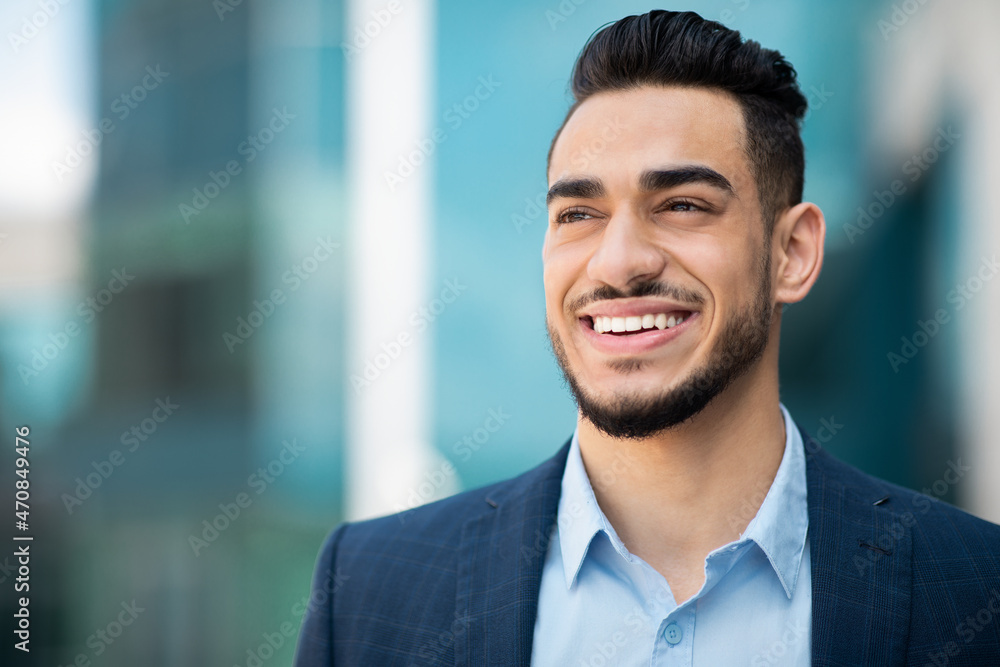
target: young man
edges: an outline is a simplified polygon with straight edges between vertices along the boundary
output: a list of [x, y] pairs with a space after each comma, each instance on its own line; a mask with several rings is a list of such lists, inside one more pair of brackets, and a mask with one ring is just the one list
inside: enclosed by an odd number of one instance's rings
[[817, 205], [801, 202], [804, 162], [798, 124], [807, 108], [792, 67], [779, 55], [695, 14], [656, 11], [620, 20], [596, 34], [582, 51], [573, 75], [574, 104], [550, 147], [548, 171], [549, 224], [543, 249], [547, 324], [554, 351], [580, 408], [576, 431], [554, 458], [517, 478], [413, 510], [403, 523], [392, 517], [341, 526], [329, 537], [317, 566], [313, 599], [299, 642], [296, 664], [748, 665], [973, 665], [1000, 664], [1000, 528], [928, 498], [878, 480], [833, 459], [802, 431], [779, 401], [778, 362], [781, 304], [803, 300], [820, 274], [825, 222]]

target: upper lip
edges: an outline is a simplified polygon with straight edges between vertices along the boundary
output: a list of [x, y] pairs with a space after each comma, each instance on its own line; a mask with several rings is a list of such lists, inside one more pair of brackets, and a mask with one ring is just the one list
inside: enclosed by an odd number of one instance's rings
[[692, 307], [674, 302], [657, 299], [616, 299], [611, 301], [595, 302], [580, 311], [579, 317], [592, 317], [596, 316], [611, 317], [618, 317], [641, 316], [648, 314], [669, 313], [678, 311], [695, 312]]

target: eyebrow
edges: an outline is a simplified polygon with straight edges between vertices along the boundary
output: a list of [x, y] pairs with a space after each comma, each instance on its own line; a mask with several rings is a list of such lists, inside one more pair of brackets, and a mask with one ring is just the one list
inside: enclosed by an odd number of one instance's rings
[[555, 199], [560, 198], [571, 198], [594, 199], [600, 198], [605, 196], [606, 192], [602, 182], [598, 179], [590, 178], [578, 178], [580, 179], [564, 180], [557, 181], [548, 191], [546, 203], [549, 204]]
[[[702, 183], [722, 191], [731, 196], [736, 197], [735, 190], [729, 180], [720, 173], [708, 167], [697, 165], [691, 165], [672, 169], [648, 170], [642, 173], [639, 179], [639, 188], [645, 192], [652, 192], [692, 183]], [[593, 199], [604, 197], [606, 193], [603, 183], [597, 178], [581, 178], [557, 181], [549, 190], [547, 196], [547, 204], [558, 198], [570, 198]]]
[[708, 167], [697, 165], [691, 165], [672, 169], [660, 170], [649, 170], [642, 173], [639, 180], [640, 189], [646, 192], [661, 190], [692, 183], [702, 183], [720, 190], [729, 195], [735, 197], [735, 190], [729, 180], [720, 173]]

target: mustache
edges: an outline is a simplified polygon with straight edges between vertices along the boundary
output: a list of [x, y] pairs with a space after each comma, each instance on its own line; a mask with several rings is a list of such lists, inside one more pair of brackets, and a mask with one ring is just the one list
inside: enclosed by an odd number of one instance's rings
[[647, 281], [636, 285], [628, 291], [621, 290], [609, 285], [604, 285], [576, 298], [569, 307], [572, 313], [594, 302], [618, 299], [657, 296], [671, 299], [685, 305], [703, 305], [706, 299], [701, 294], [690, 289], [671, 284], [654, 281]]

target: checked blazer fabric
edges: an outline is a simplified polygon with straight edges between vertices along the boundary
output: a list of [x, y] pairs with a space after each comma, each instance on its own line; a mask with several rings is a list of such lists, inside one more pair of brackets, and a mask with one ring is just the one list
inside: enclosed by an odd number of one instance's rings
[[[301, 630], [295, 660], [296, 667], [376, 665], [529, 665], [544, 557], [555, 525], [562, 476], [570, 441], [555, 456], [518, 477], [388, 517], [340, 525], [326, 540], [317, 563], [310, 602]], [[916, 667], [1000, 666], [1000, 527], [976, 518], [949, 505], [870, 476], [832, 457], [803, 432], [806, 453], [812, 593], [812, 662], [814, 666], [904, 665]]]

